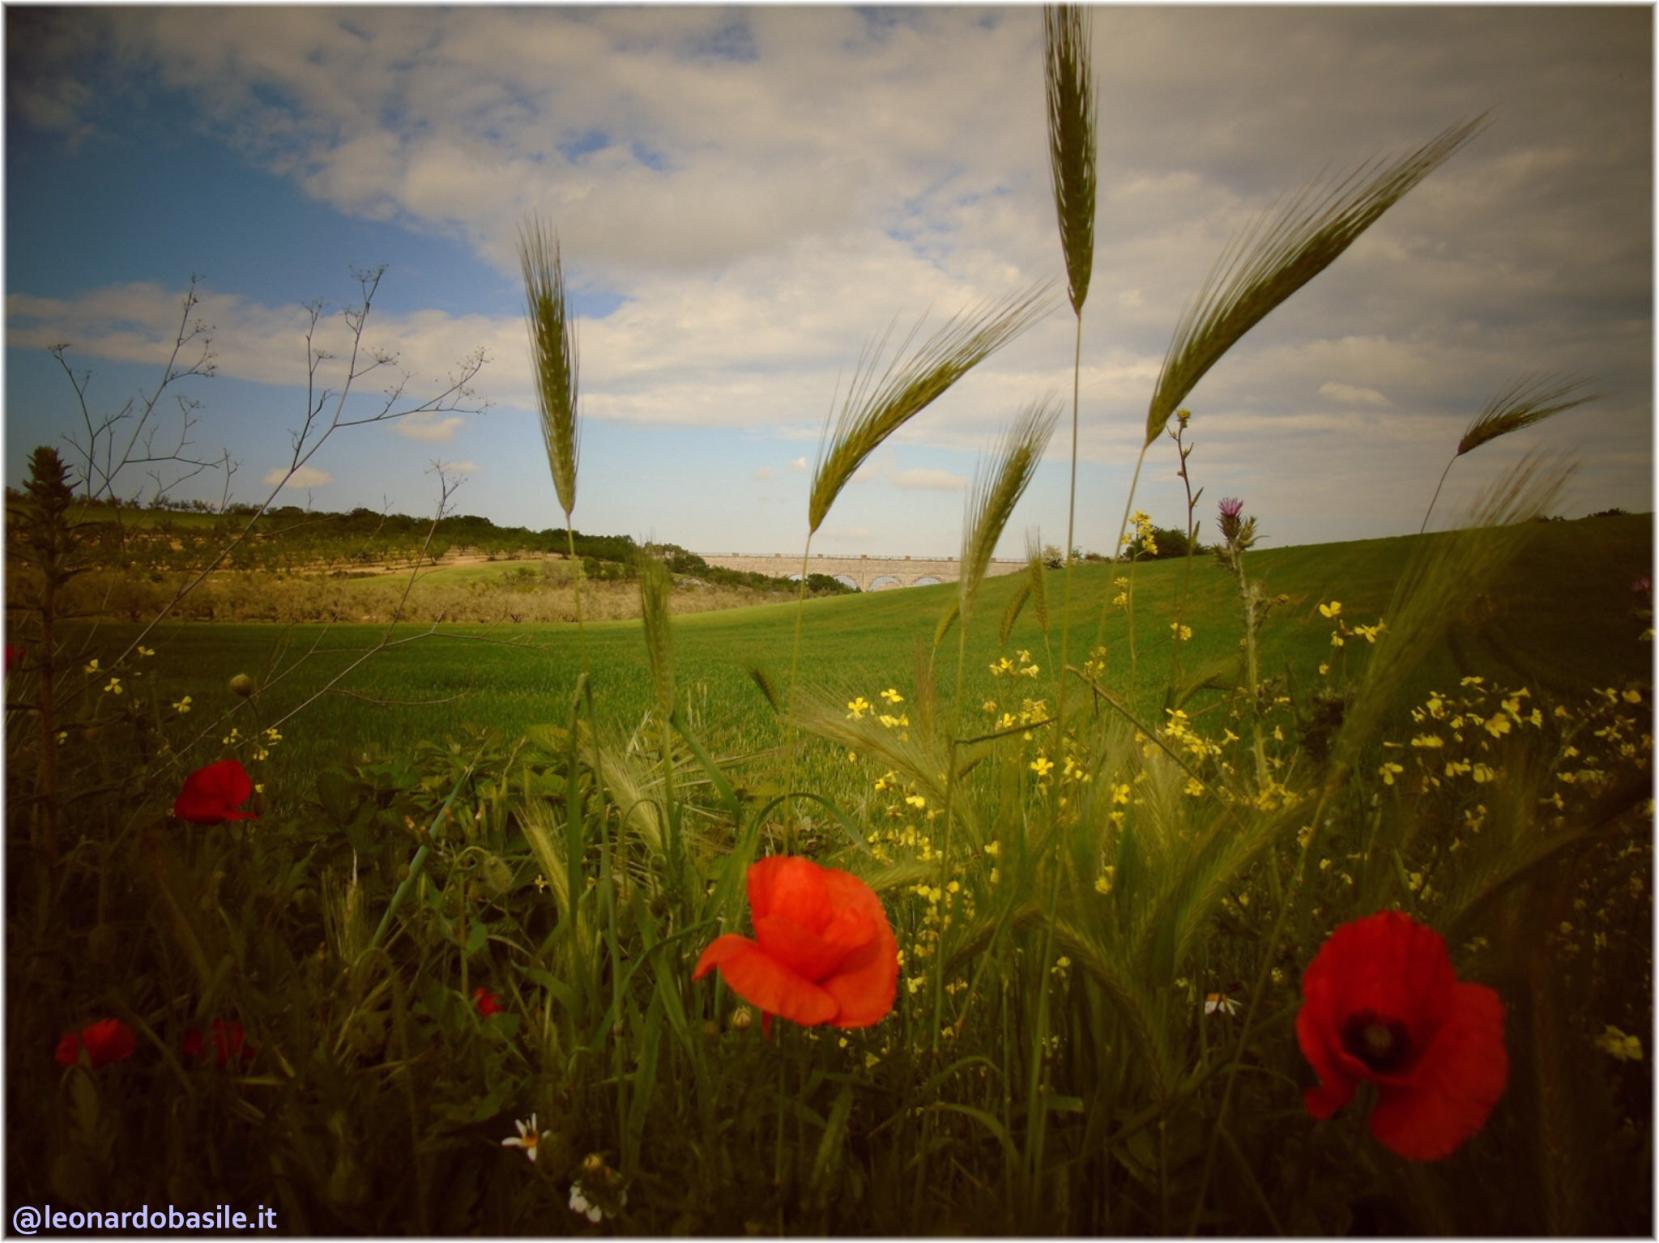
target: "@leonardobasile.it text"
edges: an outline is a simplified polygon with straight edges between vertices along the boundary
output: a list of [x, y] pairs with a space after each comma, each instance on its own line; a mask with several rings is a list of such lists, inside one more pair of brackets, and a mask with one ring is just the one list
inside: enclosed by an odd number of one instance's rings
[[165, 1208], [142, 1205], [138, 1209], [112, 1211], [90, 1210], [67, 1210], [47, 1204], [42, 1206], [22, 1205], [13, 1210], [12, 1225], [18, 1235], [32, 1235], [42, 1231], [130, 1231], [134, 1230], [215, 1232], [273, 1230], [277, 1228], [276, 1208], [260, 1205], [251, 1212], [223, 1204], [201, 1209], [181, 1209], [169, 1204]]

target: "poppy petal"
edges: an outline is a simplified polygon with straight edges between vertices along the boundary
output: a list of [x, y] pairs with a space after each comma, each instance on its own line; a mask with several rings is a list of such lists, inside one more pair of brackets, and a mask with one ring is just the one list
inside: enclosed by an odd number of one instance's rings
[[95, 1068], [131, 1057], [136, 1048], [136, 1038], [131, 1028], [120, 1019], [110, 1018], [92, 1023], [82, 1028], [80, 1035], [81, 1041], [87, 1052], [90, 1064]]
[[735, 953], [745, 947], [752, 947], [753, 943], [747, 938], [737, 934], [724, 934], [705, 948], [693, 970], [692, 978], [694, 982], [699, 980], [711, 970], [719, 966]]
[[847, 872], [831, 871], [824, 878], [831, 902], [868, 920], [875, 931], [874, 938], [844, 961], [835, 975], [821, 982], [821, 986], [835, 998], [840, 1008], [834, 1021], [837, 1026], [847, 1028], [870, 1026], [878, 1022], [891, 1011], [896, 994], [898, 971], [897, 942], [879, 899], [867, 884]]
[[897, 943], [890, 930], [883, 927], [874, 941], [846, 961], [838, 973], [821, 982], [821, 987], [834, 998], [839, 1008], [833, 1023], [842, 1029], [870, 1026], [880, 1021], [891, 1011], [895, 1000], [898, 974]]
[[724, 981], [736, 994], [765, 1013], [775, 1014], [804, 1026], [826, 1023], [836, 1016], [838, 1004], [826, 991], [767, 956], [757, 945], [736, 934], [725, 934], [710, 945], [701, 956], [694, 972], [694, 980], [717, 965]]
[[1333, 1028], [1352, 1015], [1368, 1012], [1403, 1022], [1415, 1047], [1425, 1047], [1446, 1017], [1456, 979], [1442, 936], [1398, 911], [1385, 911], [1341, 926], [1329, 937], [1304, 974], [1303, 987], [1305, 996], [1320, 988], [1328, 990], [1330, 1022]]
[[1506, 1087], [1509, 1063], [1504, 1042], [1504, 1009], [1498, 994], [1487, 986], [1459, 983], [1454, 986], [1449, 1015], [1414, 1065], [1411, 1086], [1384, 1086], [1371, 1117], [1372, 1135], [1401, 1157], [1422, 1161], [1439, 1159], [1449, 1154], [1481, 1128]]
[[1296, 1032], [1299, 1046], [1318, 1078], [1318, 1084], [1304, 1089], [1304, 1103], [1310, 1115], [1317, 1119], [1327, 1119], [1350, 1102], [1355, 1090], [1354, 1079], [1328, 1045], [1324, 1034], [1332, 1027], [1327, 1020], [1329, 1008], [1328, 989], [1320, 987], [1310, 989], [1304, 984], [1305, 1000], [1296, 1020]]
[[174, 816], [196, 824], [215, 824], [230, 820], [257, 819], [256, 813], [236, 810], [253, 795], [253, 783], [242, 765], [232, 758], [216, 762], [194, 772], [187, 777], [174, 805]]
[[75, 1065], [79, 1059], [80, 1041], [78, 1034], [70, 1031], [61, 1037], [54, 1054], [55, 1061], [61, 1066], [67, 1067]]
[[750, 865], [746, 877], [747, 891], [752, 916], [757, 920], [775, 913], [785, 913], [799, 925], [813, 932], [820, 931], [829, 921], [833, 914], [825, 882], [826, 870], [806, 858], [773, 854]]
[[837, 971], [851, 954], [869, 944], [875, 938], [876, 930], [868, 916], [856, 910], [837, 909], [820, 933], [803, 927], [792, 918], [783, 915], [755, 916], [755, 938], [762, 951], [804, 978], [820, 982]]

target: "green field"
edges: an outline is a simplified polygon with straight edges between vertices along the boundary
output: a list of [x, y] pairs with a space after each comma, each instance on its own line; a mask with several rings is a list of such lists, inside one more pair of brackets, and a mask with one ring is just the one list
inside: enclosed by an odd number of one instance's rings
[[[378, 652], [283, 726], [284, 745], [271, 759], [271, 772], [291, 795], [307, 788], [317, 766], [367, 742], [396, 752], [435, 735], [481, 725], [510, 738], [531, 724], [565, 720], [582, 659], [575, 626], [479, 626], [400, 627], [401, 643]], [[1475, 671], [1509, 685], [1564, 692], [1649, 676], [1650, 647], [1641, 642], [1631, 583], [1651, 571], [1653, 529], [1647, 515], [1533, 524], [1520, 554], [1453, 624], [1447, 640], [1412, 677], [1404, 703]], [[192, 727], [232, 711], [245, 732], [286, 716], [388, 632], [376, 626], [293, 627], [253, 624], [166, 625], [153, 634], [155, 695], [163, 704], [192, 695]], [[1413, 555], [1447, 536], [1394, 538], [1253, 552], [1249, 564], [1268, 594], [1290, 598], [1270, 615], [1261, 638], [1263, 676], [1281, 675], [1303, 692], [1315, 684], [1320, 661], [1366, 660], [1362, 639], [1334, 653], [1317, 604], [1338, 599], [1349, 622], [1386, 621], [1393, 586]], [[708, 745], [721, 755], [741, 755], [773, 746], [782, 735], [748, 671], [760, 667], [781, 687], [787, 681], [796, 614], [792, 604], [687, 615], [673, 622], [674, 662], [682, 696]], [[1241, 627], [1234, 583], [1208, 556], [1138, 565], [1134, 572], [1136, 618], [1134, 686], [1124, 612], [1107, 607], [1108, 685], [1156, 717], [1171, 670], [1170, 620], [1183, 593], [1193, 636], [1180, 652], [1184, 683], [1215, 674], [1229, 687], [1237, 681]], [[955, 588], [948, 584], [806, 602], [802, 632], [800, 681], [849, 696], [893, 686], [909, 696]], [[604, 717], [619, 731], [636, 726], [652, 701], [640, 623], [610, 622], [585, 627], [593, 685]], [[968, 637], [966, 703], [975, 704], [998, 689], [987, 666], [1005, 652], [1027, 648], [1036, 664], [1053, 666], [1033, 605], [1026, 605], [1004, 649], [997, 628], [1020, 576], [989, 580]], [[1080, 565], [1074, 583], [1073, 632], [1087, 648], [1123, 566]], [[87, 640], [86, 655], [115, 652], [134, 628], [106, 624]], [[936, 659], [942, 699], [952, 693], [956, 640], [952, 632]], [[1053, 645], [1058, 643], [1061, 573], [1045, 574]], [[230, 695], [226, 682], [239, 671], [255, 676], [262, 690], [251, 702]], [[485, 580], [510, 571], [486, 563], [436, 572]], [[218, 756], [215, 736], [205, 742], [199, 762]], [[1218, 697], [1200, 691], [1199, 708]]]

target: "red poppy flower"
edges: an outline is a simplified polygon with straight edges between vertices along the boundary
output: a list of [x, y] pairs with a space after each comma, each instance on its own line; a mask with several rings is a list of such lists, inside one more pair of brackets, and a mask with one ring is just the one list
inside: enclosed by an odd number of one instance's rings
[[77, 1033], [64, 1033], [55, 1050], [55, 1060], [62, 1066], [72, 1066], [79, 1060], [80, 1051], [84, 1048], [90, 1065], [94, 1068], [130, 1058], [136, 1049], [136, 1038], [131, 1028], [120, 1019], [109, 1018], [86, 1025]]
[[237, 809], [253, 795], [253, 785], [246, 771], [237, 760], [227, 759], [213, 763], [190, 774], [175, 802], [174, 816], [196, 824], [216, 824], [231, 820], [257, 819], [256, 813]]
[[4, 644], [4, 672], [9, 673], [20, 664], [24, 653], [22, 645]]
[[1341, 926], [1330, 936], [1303, 974], [1303, 1003], [1296, 1024], [1299, 1046], [1320, 1080], [1305, 1092], [1305, 1105], [1314, 1118], [1327, 1118], [1349, 1102], [1360, 1080], [1378, 1084], [1378, 1102], [1369, 1120], [1373, 1135], [1396, 1154], [1416, 1161], [1444, 1158], [1479, 1130], [1505, 1089], [1508, 1071], [1502, 1002], [1492, 988], [1457, 981], [1442, 936], [1399, 912], [1387, 911]]
[[716, 967], [731, 990], [762, 1011], [764, 1023], [774, 1014], [806, 1026], [830, 1023], [846, 1029], [877, 1024], [893, 1007], [898, 972], [897, 943], [879, 900], [865, 883], [846, 872], [792, 856], [772, 856], [754, 863], [747, 872], [747, 889], [756, 940], [733, 934], [721, 935], [705, 949], [694, 968], [694, 981]]
[[207, 1045], [211, 1043], [217, 1064], [223, 1066], [235, 1059], [248, 1060], [254, 1056], [254, 1048], [246, 1043], [243, 1025], [237, 1020], [214, 1019], [210, 1025], [208, 1039], [204, 1041], [203, 1032], [194, 1026], [188, 1030], [181, 1044], [182, 1051], [189, 1056], [198, 1057], [205, 1056]]
[[478, 986], [473, 991], [472, 995], [475, 1006], [481, 1016], [488, 1018], [507, 1009], [498, 997], [485, 986]]
[[73, 1065], [78, 1061], [80, 1046], [80, 1039], [78, 1034], [74, 1032], [66, 1032], [60, 1039], [55, 1051], [55, 1060], [59, 1065], [67, 1067]]

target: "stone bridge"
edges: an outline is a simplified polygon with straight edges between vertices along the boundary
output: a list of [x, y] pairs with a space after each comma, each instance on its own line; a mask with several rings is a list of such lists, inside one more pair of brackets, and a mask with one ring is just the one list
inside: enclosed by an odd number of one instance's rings
[[[902, 556], [846, 556], [813, 554], [808, 561], [808, 573], [832, 576], [862, 592], [959, 580], [960, 560]], [[801, 557], [790, 555], [705, 554], [698, 554], [712, 566], [794, 579], [800, 576]], [[986, 571], [988, 576], [1017, 573], [1026, 567], [1025, 560], [992, 560]]]

